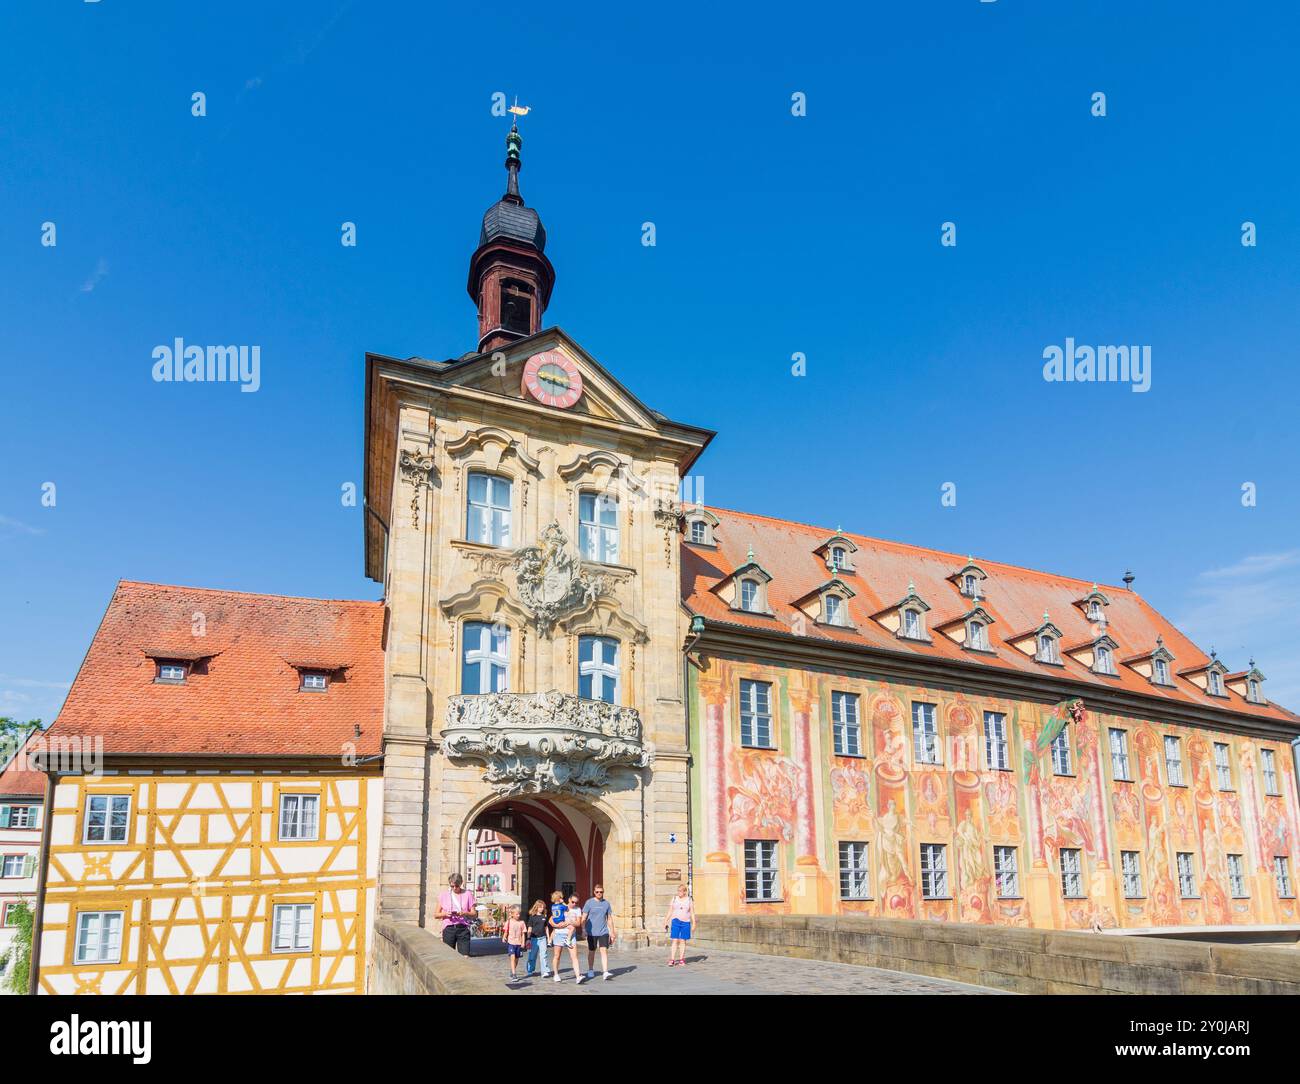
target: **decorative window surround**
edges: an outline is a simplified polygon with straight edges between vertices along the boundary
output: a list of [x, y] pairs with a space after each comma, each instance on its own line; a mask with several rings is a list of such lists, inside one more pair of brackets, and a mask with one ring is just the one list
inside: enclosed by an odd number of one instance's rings
[[[855, 592], [842, 581], [837, 578], [829, 581], [808, 594], [794, 601], [793, 605], [810, 617], [818, 624], [844, 628], [855, 628], [849, 617], [848, 606], [849, 600], [855, 596]], [[831, 599], [838, 600], [832, 604]]]
[[895, 634], [898, 638], [931, 644], [931, 637], [926, 627], [926, 614], [932, 609], [917, 593], [913, 583], [909, 581], [907, 594], [898, 603], [873, 615], [873, 619]]
[[819, 545], [813, 552], [817, 556], [824, 562], [828, 571], [834, 576], [845, 574], [856, 574], [854, 554], [859, 550], [856, 544], [839, 532], [838, 528], [836, 533]]
[[1265, 679], [1261, 671], [1256, 667], [1253, 657], [1246, 671], [1224, 676], [1224, 684], [1230, 689], [1245, 699], [1248, 703], [1265, 706], [1269, 703], [1262, 695], [1262, 685]]
[[1107, 620], [1105, 616], [1106, 608], [1110, 605], [1109, 598], [1098, 589], [1098, 585], [1094, 583], [1090, 591], [1081, 598], [1076, 600], [1075, 604], [1083, 614], [1086, 620], [1095, 623], [1100, 623], [1104, 629]]
[[1178, 675], [1198, 686], [1206, 695], [1222, 699], [1229, 699], [1225, 683], [1225, 679], [1229, 673], [1228, 669], [1217, 657], [1217, 653], [1212, 650], [1209, 663], [1177, 671]]
[[982, 607], [976, 606], [967, 613], [936, 626], [937, 630], [943, 632], [966, 650], [990, 654], [995, 654], [989, 631], [990, 626], [995, 623], [995, 619]]
[[985, 585], [988, 579], [987, 573], [968, 556], [967, 560], [964, 566], [952, 574], [948, 578], [957, 588], [963, 597], [976, 600], [986, 597]]
[[[735, 611], [772, 616], [768, 595], [768, 587], [773, 577], [756, 562], [751, 548], [744, 563], [712, 588]], [[747, 580], [755, 585], [751, 593], [748, 589], [742, 590], [742, 586]], [[750, 598], [750, 605], [744, 605], [746, 598]]]
[[1174, 657], [1164, 645], [1163, 636], [1158, 634], [1154, 650], [1138, 655], [1125, 658], [1124, 663], [1147, 679], [1153, 685], [1165, 687], [1173, 687], [1173, 667]]
[[1114, 677], [1118, 676], [1115, 660], [1118, 643], [1109, 636], [1104, 634], [1094, 639], [1064, 649], [1065, 653], [1089, 669], [1095, 674]]
[[1047, 611], [1044, 610], [1041, 624], [1033, 629], [1025, 631], [1008, 638], [1005, 642], [1038, 663], [1062, 668], [1061, 651], [1062, 631], [1051, 622]]
[[687, 541], [698, 546], [716, 547], [716, 529], [720, 523], [717, 517], [698, 504], [685, 512], [683, 518], [683, 527]]

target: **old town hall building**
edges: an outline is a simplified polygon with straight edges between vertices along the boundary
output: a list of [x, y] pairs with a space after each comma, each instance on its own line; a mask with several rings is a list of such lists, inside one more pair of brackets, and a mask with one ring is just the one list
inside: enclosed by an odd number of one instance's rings
[[507, 192], [485, 212], [467, 283], [479, 319], [474, 350], [452, 360], [366, 356], [364, 572], [382, 587], [382, 602], [331, 602], [121, 583], [49, 739], [104, 735], [103, 764], [95, 776], [50, 758], [39, 980], [42, 991], [362, 990], [375, 917], [435, 928], [436, 893], [463, 867], [472, 832], [501, 832], [518, 845], [518, 892], [530, 903], [565, 882], [584, 895], [600, 880], [634, 938], [656, 937], [670, 895], [689, 881], [701, 913], [843, 913], [1054, 928], [1269, 926], [1300, 923], [1295, 894], [1300, 813], [1290, 746], [1300, 719], [1268, 699], [1254, 663], [1236, 671], [1198, 648], [1132, 590], [680, 500], [680, 484], [714, 434], [655, 412], [566, 332], [544, 324], [555, 277], [540, 216], [519, 195], [520, 135], [507, 137]]

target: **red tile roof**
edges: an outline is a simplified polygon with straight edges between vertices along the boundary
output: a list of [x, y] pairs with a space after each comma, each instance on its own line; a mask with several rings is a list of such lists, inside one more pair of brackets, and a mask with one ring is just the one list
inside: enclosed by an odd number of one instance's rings
[[37, 729], [28, 737], [23, 746], [0, 773], [0, 796], [27, 796], [43, 798], [45, 791], [46, 776], [40, 772], [29, 770], [26, 755], [27, 747], [37, 741], [44, 733]]
[[[1173, 700], [1300, 726], [1300, 718], [1276, 704], [1255, 705], [1233, 692], [1229, 701], [1210, 696], [1182, 675], [1173, 686], [1154, 685], [1129, 666], [1119, 664], [1117, 676], [1096, 675], [1061, 647], [1061, 667], [1038, 663], [1006, 642], [1042, 625], [1044, 609], [1067, 643], [1092, 643], [1102, 632], [1075, 603], [1094, 588], [1091, 582], [980, 559], [979, 565], [987, 574], [978, 602], [996, 621], [986, 632], [992, 653], [968, 651], [937, 629], [948, 618], [968, 612], [976, 601], [962, 596], [950, 576], [967, 563], [967, 557], [858, 535], [847, 535], [857, 546], [852, 571], [839, 574], [857, 593], [847, 604], [854, 628], [839, 629], [805, 620], [804, 636], [841, 643], [977, 664], [1025, 674], [1045, 674], [1149, 696], [1155, 701]], [[814, 553], [831, 532], [824, 528], [718, 508], [709, 509], [720, 521], [714, 532], [716, 548], [682, 543], [683, 602], [706, 620], [790, 635], [796, 602], [830, 578], [825, 562]], [[1105, 609], [1106, 631], [1125, 652], [1153, 652], [1158, 635], [1175, 658], [1174, 672], [1210, 664], [1210, 658], [1136, 593], [1126, 587], [1102, 587], [1110, 603]], [[767, 589], [771, 616], [733, 611], [711, 588], [743, 563], [752, 547], [754, 559], [774, 577]], [[907, 594], [909, 581], [931, 609], [927, 622], [932, 642], [901, 639], [872, 617], [895, 607]]]
[[[105, 755], [175, 754], [301, 756], [371, 755], [380, 752], [384, 700], [383, 633], [384, 610], [382, 602], [320, 600], [120, 581], [51, 734], [103, 737]], [[323, 658], [337, 671], [326, 692], [300, 692], [300, 675], [289, 660]], [[155, 683], [157, 658], [198, 659], [184, 684]]]

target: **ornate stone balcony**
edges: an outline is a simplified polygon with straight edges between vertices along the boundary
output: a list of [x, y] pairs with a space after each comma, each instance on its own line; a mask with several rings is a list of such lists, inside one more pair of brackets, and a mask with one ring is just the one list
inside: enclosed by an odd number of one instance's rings
[[448, 758], [477, 760], [485, 764], [484, 779], [504, 797], [525, 793], [555, 792], [591, 796], [608, 789], [610, 768], [645, 768], [653, 760], [653, 747], [642, 740], [642, 724], [638, 710], [556, 692], [527, 694], [496, 693], [450, 697], [441, 748]]

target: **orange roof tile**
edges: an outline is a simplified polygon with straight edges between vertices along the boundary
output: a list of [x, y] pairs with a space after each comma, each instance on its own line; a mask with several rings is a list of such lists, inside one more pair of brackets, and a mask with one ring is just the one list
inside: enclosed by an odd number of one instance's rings
[[38, 729], [28, 736], [23, 745], [0, 773], [0, 796], [26, 796], [44, 798], [46, 777], [42, 772], [29, 770], [26, 753], [28, 747], [45, 733]]
[[[365, 756], [379, 753], [384, 703], [383, 632], [384, 610], [382, 602], [322, 600], [120, 581], [57, 720], [47, 733], [103, 738], [105, 755], [178, 754], [280, 756]], [[327, 658], [340, 673], [325, 692], [301, 693], [299, 673], [288, 660]], [[173, 658], [204, 658], [183, 684], [156, 683], [153, 652], [163, 649]]]
[[[968, 651], [941, 632], [934, 632], [930, 642], [900, 639], [872, 617], [894, 608], [907, 595], [909, 582], [932, 609], [928, 626], [936, 631], [943, 615], [965, 613], [975, 601], [963, 598], [949, 577], [968, 562], [966, 556], [846, 533], [857, 546], [852, 573], [840, 573], [857, 593], [847, 606], [855, 628], [844, 629], [804, 622], [803, 636], [1026, 673], [1050, 674], [1148, 696], [1154, 701], [1169, 700], [1223, 710], [1224, 698], [1210, 696], [1181, 675], [1173, 686], [1156, 686], [1128, 666], [1117, 676], [1096, 675], [1062, 648], [1062, 665], [1047, 667], [1008, 644], [1015, 630], [1039, 628], [1045, 609], [1067, 643], [1092, 643], [1102, 633], [1075, 604], [1094, 587], [1091, 582], [984, 560], [978, 564], [988, 574], [978, 602], [996, 621], [988, 631], [990, 653]], [[787, 634], [797, 616], [793, 603], [827, 580], [826, 564], [814, 552], [830, 533], [824, 528], [710, 506], [719, 523], [714, 532], [716, 549], [682, 542], [682, 593], [687, 608], [709, 621]], [[1160, 635], [1179, 667], [1208, 665], [1211, 659], [1136, 593], [1127, 588], [1105, 587], [1108, 600], [1105, 631], [1126, 652], [1149, 652]], [[756, 560], [775, 577], [768, 586], [769, 616], [733, 611], [710, 588], [744, 562], [751, 547]], [[1255, 705], [1233, 692], [1230, 709], [1240, 714], [1297, 725], [1300, 719], [1277, 704]]]

